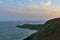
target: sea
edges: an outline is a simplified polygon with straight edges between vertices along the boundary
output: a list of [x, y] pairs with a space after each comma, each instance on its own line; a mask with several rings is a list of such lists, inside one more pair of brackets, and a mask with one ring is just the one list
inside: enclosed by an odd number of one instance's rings
[[[27, 23], [28, 24], [28, 23], [33, 23], [33, 22], [13, 22], [13, 21], [0, 22], [0, 40], [23, 40], [24, 38], [26, 38], [32, 34], [38, 31], [37, 30], [30, 30], [30, 29], [18, 28], [18, 27], [16, 27], [18, 24], [24, 24]], [[35, 22], [34, 22], [35, 23]], [[38, 22], [37, 23], [38, 23]]]

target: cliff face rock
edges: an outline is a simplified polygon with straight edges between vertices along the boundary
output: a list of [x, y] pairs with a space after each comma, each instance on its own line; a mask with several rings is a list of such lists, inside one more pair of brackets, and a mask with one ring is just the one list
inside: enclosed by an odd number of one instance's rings
[[30, 36], [22, 40], [60, 40], [60, 18], [56, 18], [54, 19], [48, 20], [43, 26], [42, 28], [43, 30], [36, 32], [38, 33], [33, 34]]

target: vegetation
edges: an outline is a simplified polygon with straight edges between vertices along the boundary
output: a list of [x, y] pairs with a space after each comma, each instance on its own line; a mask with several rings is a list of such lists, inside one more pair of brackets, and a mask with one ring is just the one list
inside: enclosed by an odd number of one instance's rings
[[21, 26], [22, 25], [17, 25], [17, 27], [29, 29], [34, 30], [39, 30], [43, 24], [24, 24]]
[[[52, 19], [47, 21], [42, 27], [41, 31], [39, 31], [36, 33], [35, 33], [28, 37], [22, 40], [60, 40], [60, 18], [55, 18], [57, 19]], [[42, 29], [43, 29], [43, 30], [42, 31]]]

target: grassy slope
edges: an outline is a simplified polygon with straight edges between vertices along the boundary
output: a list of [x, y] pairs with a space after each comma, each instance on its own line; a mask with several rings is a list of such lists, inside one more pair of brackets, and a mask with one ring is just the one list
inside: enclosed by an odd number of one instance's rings
[[58, 19], [53, 19], [48, 21], [44, 24], [42, 28], [43, 30], [36, 32], [38, 33], [33, 34], [27, 38], [23, 40], [60, 40], [60, 18], [56, 18]]

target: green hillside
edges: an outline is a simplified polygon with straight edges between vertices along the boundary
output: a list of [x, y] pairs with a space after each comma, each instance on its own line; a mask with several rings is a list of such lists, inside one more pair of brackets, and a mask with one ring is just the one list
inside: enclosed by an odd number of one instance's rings
[[25, 40], [60, 40], [60, 18], [57, 18], [49, 20], [42, 26], [41, 31], [40, 29], [37, 33], [33, 34], [30, 36], [24, 39]]

